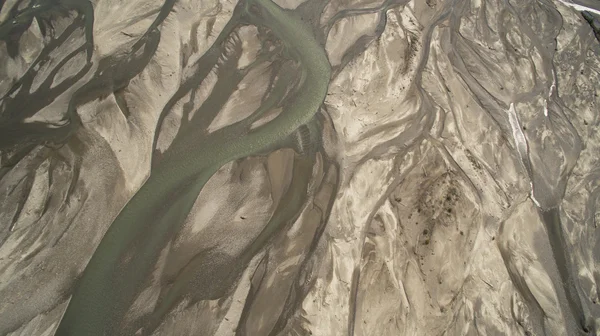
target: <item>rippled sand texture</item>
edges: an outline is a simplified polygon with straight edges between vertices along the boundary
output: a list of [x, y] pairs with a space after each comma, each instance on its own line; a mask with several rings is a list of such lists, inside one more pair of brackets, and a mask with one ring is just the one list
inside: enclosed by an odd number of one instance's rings
[[600, 125], [598, 87], [600, 80], [600, 26], [594, 1], [508, 0], [274, 0], [205, 0], [0, 0], [0, 335], [114, 335], [600, 335], [600, 208]]

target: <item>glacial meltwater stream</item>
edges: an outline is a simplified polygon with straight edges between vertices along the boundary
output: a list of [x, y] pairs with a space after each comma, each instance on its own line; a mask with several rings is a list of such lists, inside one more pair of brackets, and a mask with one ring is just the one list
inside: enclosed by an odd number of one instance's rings
[[304, 78], [295, 98], [280, 115], [270, 122], [251, 131], [247, 122], [239, 122], [215, 132], [204, 143], [195, 143], [192, 137], [177, 145], [183, 148], [172, 148], [152, 171], [147, 181], [123, 209], [110, 227], [83, 273], [59, 327], [56, 335], [114, 335], [118, 333], [120, 321], [150, 273], [161, 250], [182, 224], [204, 185], [216, 171], [225, 163], [263, 151], [287, 139], [302, 125], [309, 123], [324, 101], [331, 73], [330, 66], [322, 46], [317, 43], [310, 28], [297, 16], [284, 10], [269, 0], [251, 0], [244, 4], [244, 16], [257, 25], [268, 27], [285, 45], [288, 50], [300, 64]]

